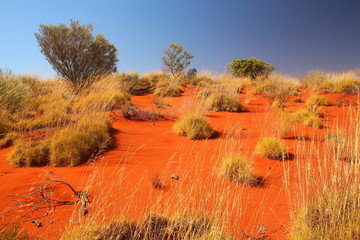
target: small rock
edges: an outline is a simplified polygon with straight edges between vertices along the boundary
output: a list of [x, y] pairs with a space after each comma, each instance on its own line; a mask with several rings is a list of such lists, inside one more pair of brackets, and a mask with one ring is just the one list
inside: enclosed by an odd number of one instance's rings
[[177, 174], [172, 174], [171, 177], [171, 179], [178, 180], [180, 179], [179, 176], [175, 175]]
[[38, 228], [42, 227], [42, 223], [38, 221], [36, 219], [31, 222], [34, 223]]

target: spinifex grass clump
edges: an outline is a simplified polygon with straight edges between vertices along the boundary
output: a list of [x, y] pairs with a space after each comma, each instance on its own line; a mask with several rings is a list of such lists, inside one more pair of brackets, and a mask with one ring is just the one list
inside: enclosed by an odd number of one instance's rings
[[257, 144], [255, 149], [255, 153], [268, 158], [273, 159], [283, 160], [287, 157], [288, 153], [287, 146], [278, 139], [273, 137], [264, 137], [259, 140]]
[[306, 102], [307, 105], [311, 108], [318, 106], [329, 106], [331, 105], [330, 100], [324, 97], [325, 96], [317, 95], [311, 95]]
[[100, 151], [105, 149], [111, 145], [111, 138], [110, 134], [111, 124], [109, 120], [101, 114], [93, 114], [82, 117], [77, 123], [72, 126], [69, 126], [59, 131], [51, 138], [50, 147], [50, 164], [56, 166], [64, 166], [69, 165], [74, 166], [85, 162]]
[[186, 115], [176, 122], [173, 128], [176, 133], [180, 135], [185, 136], [191, 139], [207, 139], [212, 137], [216, 134], [215, 130], [211, 127], [207, 119], [203, 116], [199, 114], [190, 114]]
[[253, 169], [251, 165], [247, 160], [246, 157], [237, 155], [233, 155], [231, 156], [225, 157], [222, 161], [220, 170], [221, 174], [233, 181], [239, 182], [250, 186], [259, 186], [261, 182], [261, 178], [255, 175]]
[[218, 111], [238, 112], [242, 112], [246, 110], [241, 104], [239, 99], [236, 94], [216, 93], [214, 93], [210, 95], [205, 99], [205, 105], [209, 110]]
[[357, 187], [352, 189], [349, 185], [349, 189], [337, 190], [333, 190], [315, 198], [307, 200], [305, 204], [299, 209], [290, 233], [291, 239], [296, 240], [313, 240], [317, 239], [330, 240], [336, 239], [340, 240], [355, 239], [359, 239], [360, 235], [360, 193]]
[[176, 84], [170, 84], [168, 85], [162, 85], [157, 87], [154, 93], [155, 96], [162, 97], [177, 97], [182, 95], [180, 94], [184, 91]]
[[31, 166], [42, 166], [48, 164], [49, 160], [49, 142], [46, 140], [34, 141], [36, 140], [28, 141], [21, 139], [15, 142], [14, 149], [10, 153], [8, 157], [10, 164], [16, 167]]
[[294, 129], [295, 125], [295, 119], [293, 115], [293, 114], [281, 111], [276, 116], [277, 120], [275, 124], [276, 124], [276, 128], [277, 132], [281, 138], [286, 138], [290, 132], [291, 133]]
[[123, 217], [110, 223], [101, 225], [93, 222], [77, 226], [69, 230], [63, 234], [62, 239], [67, 240], [84, 239], [82, 240], [102, 239], [133, 240], [154, 239], [163, 240], [167, 239], [176, 240], [197, 240], [201, 239], [224, 240], [229, 240], [234, 239], [229, 235], [223, 233], [220, 227], [216, 226], [206, 215], [200, 215], [188, 216], [178, 215], [166, 216], [158, 214], [148, 214], [145, 220], [142, 221], [137, 224]]
[[314, 113], [309, 111], [305, 109], [301, 109], [294, 113], [293, 114], [294, 120], [305, 125], [317, 128], [321, 128], [324, 126], [321, 120]]
[[95, 93], [91, 93], [83, 98], [79, 101], [74, 104], [73, 108], [75, 112], [89, 113], [94, 112], [101, 112], [111, 110], [115, 108], [116, 107], [118, 107], [130, 104], [131, 98], [129, 94], [118, 91], [105, 91], [103, 92]]

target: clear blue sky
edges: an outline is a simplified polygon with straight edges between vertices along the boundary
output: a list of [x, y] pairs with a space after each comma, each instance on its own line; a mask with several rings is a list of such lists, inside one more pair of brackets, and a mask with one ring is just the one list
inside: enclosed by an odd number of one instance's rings
[[312, 69], [341, 71], [360, 67], [360, 0], [188, 0], [63, 0], [59, 1], [43, 0], [0, 0], [0, 68], [12, 70], [16, 73], [39, 73], [44, 77], [56, 75], [50, 65], [41, 54], [34, 35], [39, 29], [39, 24], [69, 24], [70, 19], [81, 20], [81, 24], [93, 24], [94, 34], [103, 33], [107, 39], [117, 47], [119, 55], [118, 71], [137, 70], [141, 73], [162, 68], [161, 55], [171, 41], [182, 45], [195, 56], [191, 65], [199, 70], [206, 69], [222, 73], [225, 65], [235, 59], [251, 57], [260, 58], [274, 65], [278, 71], [299, 76]]

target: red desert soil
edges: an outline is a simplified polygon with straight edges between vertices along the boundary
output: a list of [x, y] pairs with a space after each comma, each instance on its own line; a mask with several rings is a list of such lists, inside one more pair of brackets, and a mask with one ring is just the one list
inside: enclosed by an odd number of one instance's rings
[[[16, 219], [17, 209], [4, 216], [1, 220], [2, 228], [8, 224], [16, 224], [38, 239], [57, 239], [69, 223], [75, 223], [82, 218], [108, 219], [114, 216], [125, 214], [137, 219], [142, 219], [150, 211], [168, 211], [180, 209], [196, 209], [200, 211], [212, 211], [222, 215], [222, 224], [227, 224], [237, 239], [243, 239], [244, 233], [257, 237], [257, 226], [264, 224], [267, 228], [267, 239], [285, 239], [289, 231], [290, 221], [290, 204], [283, 181], [284, 168], [289, 169], [290, 176], [296, 173], [296, 167], [293, 160], [284, 162], [263, 158], [252, 153], [260, 136], [275, 134], [274, 126], [276, 109], [272, 109], [267, 98], [261, 95], [253, 96], [249, 104], [245, 104], [245, 94], [238, 94], [248, 113], [206, 112], [213, 127], [221, 134], [216, 139], [194, 141], [177, 135], [171, 129], [178, 114], [177, 110], [185, 99], [191, 99], [197, 89], [187, 87], [182, 97], [171, 99], [171, 107], [166, 110], [172, 116], [170, 120], [146, 122], [127, 120], [121, 117], [119, 112], [115, 111], [109, 114], [116, 117], [113, 122], [115, 147], [105, 152], [94, 161], [85, 165], [74, 167], [66, 167], [14, 168], [8, 164], [6, 157], [11, 148], [0, 150], [0, 211], [5, 211], [12, 206], [8, 195], [28, 191], [34, 184], [39, 183], [47, 176], [46, 172], [53, 172], [56, 178], [67, 182], [78, 190], [87, 189], [91, 194], [89, 213], [84, 217], [78, 217], [73, 205], [55, 207], [52, 213], [39, 220], [43, 224], [40, 228], [30, 221], [22, 222], [24, 218]], [[218, 175], [219, 162], [224, 155], [234, 149], [254, 158], [254, 167], [257, 174], [264, 178], [263, 186], [255, 188], [232, 182]], [[325, 115], [324, 123], [328, 127], [336, 122], [341, 125], [346, 113], [346, 108], [335, 105], [321, 108]], [[300, 133], [319, 140], [323, 139], [325, 129], [315, 130], [309, 127], [299, 126], [293, 135]], [[139, 107], [154, 108], [153, 100], [155, 96], [150, 95], [132, 96], [133, 104]], [[346, 103], [357, 96], [327, 95], [333, 103]], [[292, 154], [296, 154], [296, 138], [283, 139]], [[70, 191], [64, 187], [56, 193], [58, 198], [65, 200], [71, 198]], [[288, 109], [304, 108], [304, 104], [290, 101], [287, 103]], [[157, 178], [161, 189], [155, 189], [152, 184]], [[179, 176], [179, 180], [170, 179], [173, 173]], [[307, 95], [302, 98], [306, 100]]]

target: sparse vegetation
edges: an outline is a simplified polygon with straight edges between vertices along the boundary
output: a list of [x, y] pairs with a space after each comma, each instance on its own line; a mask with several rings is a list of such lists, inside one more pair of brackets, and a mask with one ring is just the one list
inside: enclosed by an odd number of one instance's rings
[[177, 97], [182, 95], [180, 94], [184, 91], [176, 84], [170, 84], [163, 86], [165, 85], [160, 86], [155, 90], [154, 95], [160, 97]]
[[323, 96], [319, 95], [313, 95], [311, 96], [310, 96], [306, 102], [306, 103], [310, 108], [314, 108], [318, 106], [330, 106], [331, 104], [329, 99], [328, 99]]
[[264, 137], [259, 140], [257, 144], [255, 149], [255, 153], [268, 158], [272, 159], [276, 159], [283, 160], [287, 157], [288, 153], [287, 146], [278, 139], [273, 137]]
[[246, 110], [242, 105], [240, 102], [239, 98], [234, 93], [233, 95], [224, 93], [214, 93], [209, 95], [206, 99], [204, 103], [206, 107], [210, 110], [217, 111], [240, 112], [242, 112]]
[[260, 185], [261, 181], [261, 178], [254, 174], [254, 171], [252, 165], [248, 161], [245, 156], [235, 155], [230, 155], [232, 156], [225, 157], [222, 161], [220, 170], [221, 174], [233, 181], [239, 182], [250, 186], [256, 186]]
[[210, 125], [208, 121], [204, 116], [197, 114], [188, 114], [183, 117], [177, 121], [173, 127], [174, 131], [178, 134], [182, 136], [185, 136], [191, 139], [207, 139], [212, 137], [215, 135], [215, 131]]
[[110, 133], [111, 125], [110, 121], [101, 114], [92, 114], [81, 118], [78, 122], [71, 126], [65, 128], [54, 134], [50, 141], [50, 164], [56, 166], [68, 166], [66, 165], [75, 166], [81, 164], [89, 160], [90, 158], [111, 145], [111, 138]]
[[303, 240], [322, 239], [326, 240], [335, 239], [358, 239], [360, 235], [359, 215], [360, 207], [360, 194], [358, 188], [350, 189], [334, 189], [319, 196], [309, 199], [298, 212], [292, 227], [290, 235], [292, 240]]
[[184, 70], [190, 65], [190, 61], [194, 56], [189, 52], [184, 50], [182, 46], [175, 43], [170, 43], [169, 46], [170, 48], [165, 49], [164, 52], [165, 56], [162, 57], [162, 62], [164, 66], [164, 69], [172, 74], [172, 76], [176, 78], [180, 77], [184, 74]]
[[249, 59], [245, 59], [235, 60], [233, 61], [230, 66], [232, 74], [236, 77], [249, 77], [253, 80], [261, 76], [266, 77], [272, 72], [276, 69], [270, 64], [260, 59], [252, 58], [247, 58]]
[[309, 111], [305, 109], [301, 109], [294, 113], [293, 114], [294, 120], [305, 125], [310, 126], [316, 128], [321, 128], [324, 126], [321, 120], [314, 113]]

